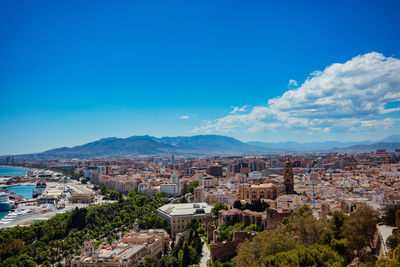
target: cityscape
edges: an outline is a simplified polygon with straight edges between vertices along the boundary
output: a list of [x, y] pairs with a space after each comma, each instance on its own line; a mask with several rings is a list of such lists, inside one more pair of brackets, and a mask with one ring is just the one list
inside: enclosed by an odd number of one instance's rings
[[0, 0], [0, 96], [0, 266], [143, 267], [190, 267], [305, 266], [400, 267], [400, 15], [400, 3], [396, 1], [301, 1], [266, 2], [252, 1], [132, 1], [28, 1], [16, 2]]

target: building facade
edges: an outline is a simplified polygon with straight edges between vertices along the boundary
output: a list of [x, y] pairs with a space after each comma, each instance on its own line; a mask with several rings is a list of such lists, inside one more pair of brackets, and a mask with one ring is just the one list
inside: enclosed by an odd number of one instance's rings
[[183, 232], [185, 227], [187, 223], [193, 219], [199, 222], [204, 222], [207, 217], [212, 217], [211, 212], [212, 206], [206, 203], [187, 203], [183, 204], [167, 204], [159, 208], [157, 211], [159, 217], [166, 220], [170, 224], [171, 228], [171, 238], [175, 237], [178, 232]]
[[249, 201], [249, 202], [261, 199], [275, 199], [279, 196], [284, 194], [285, 192], [285, 187], [286, 186], [278, 184], [267, 183], [263, 184], [259, 184], [257, 185], [251, 184], [240, 184], [237, 199]]
[[209, 166], [207, 169], [207, 174], [217, 177], [219, 177], [223, 175], [223, 168], [222, 166], [218, 164], [216, 164]]

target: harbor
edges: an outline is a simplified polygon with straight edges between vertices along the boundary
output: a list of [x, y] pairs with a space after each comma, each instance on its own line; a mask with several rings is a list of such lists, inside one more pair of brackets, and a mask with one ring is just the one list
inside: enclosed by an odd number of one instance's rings
[[26, 176], [14, 176], [10, 175], [6, 178], [2, 177], [0, 184], [0, 229], [13, 227], [18, 225], [21, 226], [29, 225], [35, 222], [49, 219], [57, 214], [72, 210], [73, 209], [95, 204], [103, 203], [102, 197], [96, 194], [93, 189], [93, 185], [89, 183], [83, 184], [77, 180], [73, 180], [57, 172], [46, 170], [29, 170]]

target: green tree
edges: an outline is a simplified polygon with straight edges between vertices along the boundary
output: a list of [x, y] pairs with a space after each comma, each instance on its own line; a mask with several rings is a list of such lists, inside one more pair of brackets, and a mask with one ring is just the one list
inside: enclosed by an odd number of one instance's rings
[[80, 210], [77, 206], [73, 211], [70, 218], [68, 225], [68, 229], [76, 228], [79, 230], [83, 229], [84, 228], [86, 224], [86, 220], [87, 210], [86, 208], [81, 208]]
[[27, 249], [26, 248], [26, 247], [23, 241], [23, 240], [12, 238], [10, 238], [0, 243], [0, 260], [4, 260], [11, 257], [15, 258], [16, 257], [22, 252]]
[[240, 200], [236, 200], [234, 203], [233, 207], [237, 209], [243, 210], [242, 209], [242, 205]]
[[217, 240], [220, 242], [227, 241], [227, 240], [231, 240], [232, 236], [233, 226], [231, 225], [232, 226], [221, 225], [218, 230]]
[[36, 264], [32, 259], [31, 257], [26, 254], [22, 254], [18, 256], [17, 261], [17, 265], [23, 267], [35, 267], [36, 265]]
[[157, 191], [156, 196], [161, 198], [162, 197], [167, 197], [167, 194], [164, 192], [158, 192]]
[[235, 264], [238, 266], [250, 266], [257, 262], [259, 262], [263, 259], [271, 255], [274, 255], [278, 253], [288, 251], [293, 249], [296, 247], [296, 243], [295, 239], [290, 236], [289, 233], [284, 230], [284, 228], [279, 228], [272, 231], [265, 231], [259, 234], [254, 238], [253, 242], [246, 241], [239, 246], [238, 250], [238, 254], [235, 258]]
[[325, 230], [327, 226], [326, 222], [322, 220], [317, 220], [312, 214], [311, 208], [307, 205], [304, 205], [298, 209], [295, 213], [293, 217], [287, 225], [287, 229], [295, 235], [298, 239], [300, 243], [306, 246], [309, 246], [315, 243], [319, 242], [322, 234]]
[[398, 204], [396, 205], [390, 205], [386, 207], [385, 212], [383, 218], [386, 224], [392, 226], [396, 226], [396, 213], [399, 209], [400, 211], [400, 205]]
[[336, 251], [348, 262], [352, 259], [351, 256], [351, 251], [349, 248], [349, 241], [345, 238], [339, 239], [339, 240], [334, 238], [334, 239], [331, 240], [330, 246]]
[[205, 229], [203, 226], [199, 226], [201, 227], [197, 228], [197, 232], [201, 235], [204, 235], [206, 230]]
[[389, 236], [386, 242], [386, 245], [390, 248], [388, 249], [395, 250], [399, 243], [398, 240], [396, 236], [392, 234], [393, 235]]
[[194, 219], [193, 219], [188, 222], [187, 223], [184, 228], [184, 230], [191, 230], [189, 229], [195, 230], [199, 228], [199, 223]]
[[8, 258], [5, 260], [1, 262], [1, 266], [6, 267], [18, 267], [17, 262], [18, 261], [14, 258], [10, 257], [11, 258]]
[[349, 243], [349, 247], [352, 251], [356, 251], [357, 256], [364, 256], [364, 251], [366, 247], [372, 248], [372, 243], [376, 230], [376, 226], [378, 218], [378, 214], [375, 210], [370, 207], [366, 205], [362, 205], [353, 212], [345, 222], [343, 226], [343, 235], [348, 239]]
[[109, 198], [112, 200], [118, 200], [120, 196], [121, 193], [115, 190], [109, 190]]
[[299, 246], [292, 250], [286, 252], [282, 252], [277, 254], [266, 257], [263, 261], [264, 266], [286, 266], [284, 267], [291, 266], [295, 267], [298, 266], [344, 266], [344, 259], [328, 246], [318, 245], [320, 244], [315, 244], [308, 248], [303, 246]]
[[182, 264], [181, 266], [185, 267], [190, 265], [191, 260], [190, 256], [190, 252], [189, 248], [187, 244], [185, 244], [183, 250]]
[[107, 195], [108, 194], [108, 190], [105, 186], [101, 186], [101, 190], [100, 188], [101, 192], [102, 195]]
[[211, 209], [211, 213], [216, 216], [218, 216], [218, 212], [221, 210], [226, 210], [228, 209], [225, 203], [221, 202], [216, 202], [218, 203], [215, 203], [213, 208]]
[[194, 192], [194, 188], [197, 188], [199, 185], [199, 181], [194, 181], [192, 182], [188, 185], [188, 186], [187, 190], [191, 193], [193, 194]]
[[341, 234], [342, 228], [347, 217], [346, 215], [338, 211], [334, 211], [332, 214], [332, 217], [329, 223], [330, 227], [332, 230], [336, 239], [338, 239], [342, 237]]
[[242, 209], [246, 209], [258, 212], [262, 212], [269, 208], [269, 204], [267, 202], [257, 199], [259, 200], [254, 200], [251, 202], [246, 204], [244, 207], [242, 205]]

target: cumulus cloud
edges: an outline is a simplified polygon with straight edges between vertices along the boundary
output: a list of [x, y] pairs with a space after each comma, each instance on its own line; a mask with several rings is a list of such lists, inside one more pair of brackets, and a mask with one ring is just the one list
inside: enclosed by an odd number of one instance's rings
[[233, 107], [233, 110], [229, 113], [231, 114], [235, 114], [237, 113], [246, 111], [246, 109], [247, 105], [245, 105], [241, 107]]
[[[315, 131], [328, 132], [332, 130], [360, 130], [380, 127], [389, 128], [400, 119], [384, 117], [385, 115], [395, 112], [400, 111], [400, 107], [387, 108], [388, 104], [400, 101], [400, 60], [392, 57], [386, 57], [379, 53], [374, 52], [357, 56], [344, 63], [336, 63], [327, 67], [322, 71], [315, 71], [310, 76], [301, 86], [287, 91], [281, 96], [268, 100], [266, 105], [253, 107], [248, 113], [235, 114], [239, 109], [234, 109], [230, 115], [208, 122], [199, 127], [194, 129], [194, 132], [230, 132], [238, 128], [244, 128], [249, 132], [254, 132], [266, 129], [274, 131], [280, 128], [289, 128], [295, 130]], [[288, 85], [296, 85], [293, 81]]]
[[187, 115], [184, 115], [179, 118], [183, 119], [187, 119], [191, 118]]

